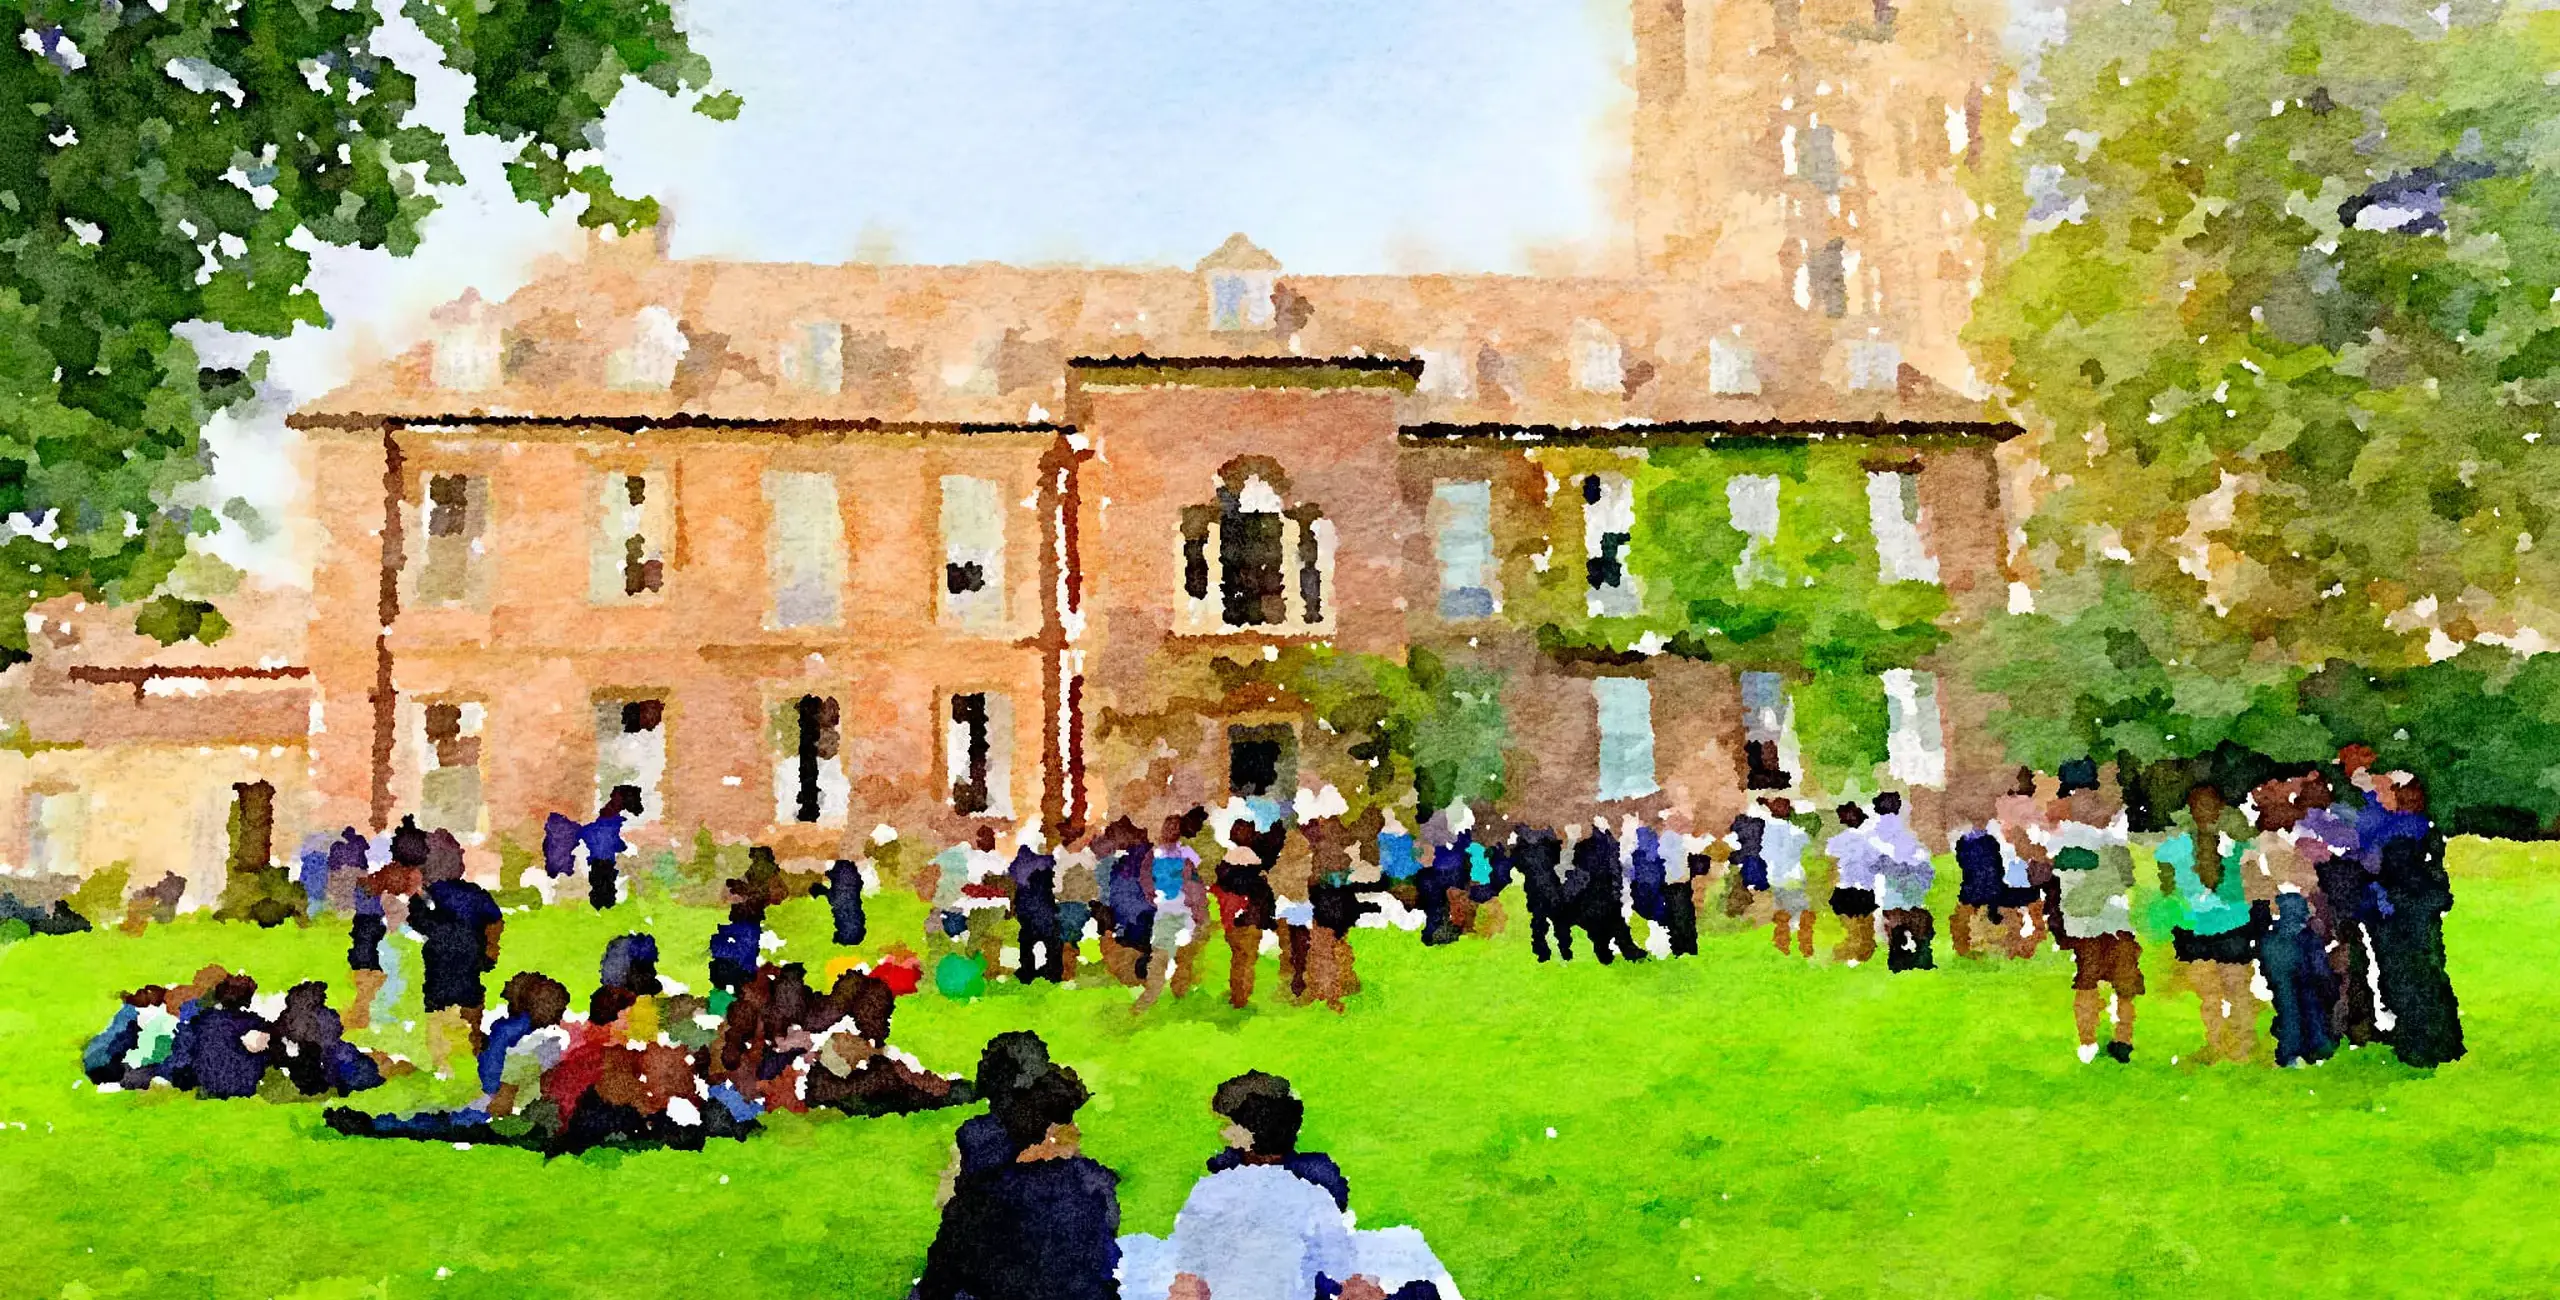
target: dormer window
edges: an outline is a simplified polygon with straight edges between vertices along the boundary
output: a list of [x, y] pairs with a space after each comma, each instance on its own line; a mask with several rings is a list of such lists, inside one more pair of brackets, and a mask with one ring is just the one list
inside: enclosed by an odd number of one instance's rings
[[1274, 328], [1277, 317], [1274, 294], [1279, 262], [1240, 233], [1232, 236], [1196, 268], [1204, 279], [1210, 326], [1215, 331], [1266, 331]]
[[432, 378], [436, 388], [451, 392], [480, 392], [498, 387], [502, 376], [502, 348], [499, 330], [493, 321], [475, 320], [449, 326], [440, 332], [434, 344]]
[[1183, 512], [1179, 542], [1185, 632], [1212, 633], [1265, 629], [1279, 633], [1320, 630], [1330, 624], [1334, 529], [1317, 504], [1289, 501], [1287, 476], [1263, 458], [1244, 458], [1222, 471], [1214, 501], [1188, 507]]
[[670, 388], [678, 365], [690, 347], [688, 339], [673, 313], [660, 306], [644, 307], [633, 319], [629, 344], [607, 355], [605, 376], [607, 387], [625, 390], [662, 391]]
[[780, 369], [786, 384], [803, 391], [831, 394], [841, 392], [844, 378], [843, 331], [839, 323], [822, 321], [805, 323], [796, 328], [780, 355]]
[[1577, 323], [1572, 332], [1572, 370], [1576, 387], [1584, 392], [1622, 394], [1625, 389], [1624, 351], [1617, 337], [1597, 322], [1585, 320]]
[[1721, 395], [1758, 394], [1761, 386], [1756, 371], [1756, 359], [1752, 349], [1739, 337], [1711, 339], [1709, 345], [1709, 379], [1711, 392]]

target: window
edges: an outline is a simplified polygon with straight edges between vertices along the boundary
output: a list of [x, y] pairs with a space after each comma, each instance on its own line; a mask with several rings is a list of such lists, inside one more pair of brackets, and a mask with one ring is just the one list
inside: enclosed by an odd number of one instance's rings
[[761, 480], [768, 511], [767, 550], [770, 602], [767, 626], [776, 629], [833, 625], [840, 620], [846, 567], [845, 538], [837, 482], [831, 473], [769, 470]]
[[1276, 318], [1273, 297], [1274, 276], [1268, 272], [1245, 270], [1216, 270], [1209, 275], [1209, 283], [1212, 329], [1223, 331], [1270, 329]]
[[804, 695], [787, 700], [777, 711], [774, 781], [776, 823], [841, 824], [846, 816], [850, 787], [843, 756], [841, 702], [832, 696]]
[[652, 306], [642, 309], [633, 320], [629, 344], [607, 355], [605, 373], [608, 388], [627, 390], [665, 390], [671, 386], [678, 365], [689, 349], [689, 341], [674, 315], [663, 307]]
[[1249, 629], [1320, 629], [1329, 623], [1334, 531], [1318, 505], [1286, 501], [1287, 478], [1275, 464], [1249, 457], [1222, 470], [1215, 503], [1188, 507], [1183, 511], [1179, 538], [1184, 601], [1183, 629], [1194, 633]]
[[1296, 786], [1296, 733], [1288, 724], [1234, 725], [1228, 728], [1229, 756], [1229, 790], [1232, 795], [1251, 798], [1284, 794]]
[[1575, 385], [1584, 392], [1622, 394], [1625, 389], [1625, 372], [1623, 348], [1615, 336], [1596, 322], [1586, 320], [1577, 323], [1573, 329], [1571, 362]]
[[973, 629], [1001, 626], [1005, 610], [1004, 517], [999, 484], [989, 479], [952, 475], [941, 477], [940, 525], [943, 543], [942, 609], [945, 620]]
[[1636, 678], [1602, 677], [1593, 680], [1599, 735], [1598, 798], [1605, 801], [1639, 798], [1657, 791], [1650, 682]]
[[1939, 788], [1945, 784], [1946, 772], [1943, 725], [1934, 673], [1897, 667], [1882, 674], [1888, 717], [1888, 770], [1895, 779], [1912, 786]]
[[85, 794], [71, 790], [33, 791], [27, 797], [27, 869], [38, 874], [75, 875], [81, 874], [87, 803]]
[[1847, 307], [1847, 253], [1844, 239], [1832, 239], [1819, 246], [1810, 246], [1799, 240], [1799, 251], [1805, 257], [1797, 272], [1796, 300], [1799, 306], [1835, 318], [1845, 316]]
[[596, 799], [598, 807], [618, 787], [631, 786], [640, 793], [643, 808], [637, 815], [626, 813], [627, 821], [656, 822], [663, 812], [661, 794], [667, 759], [664, 699], [609, 697], [595, 700], [593, 717], [596, 743]]
[[421, 733], [420, 824], [429, 829], [443, 829], [466, 839], [480, 835], [483, 804], [482, 737], [486, 706], [477, 702], [438, 701], [426, 703], [420, 711]]
[[1837, 193], [1841, 187], [1841, 164], [1833, 128], [1823, 125], [1814, 125], [1802, 134], [1801, 173], [1816, 189], [1826, 194]]
[[1733, 528], [1748, 539], [1735, 568], [1736, 586], [1748, 587], [1758, 583], [1776, 583], [1784, 580], [1771, 551], [1780, 523], [1780, 479], [1773, 475], [1736, 475], [1727, 480], [1729, 514]]
[[1755, 356], [1751, 348], [1739, 339], [1715, 338], [1709, 342], [1709, 378], [1711, 392], [1718, 394], [1757, 394], [1760, 390], [1760, 382], [1756, 373]]
[[413, 584], [413, 597], [420, 605], [435, 606], [475, 602], [485, 594], [482, 572], [488, 509], [487, 478], [478, 475], [435, 473], [424, 477], [418, 529], [422, 539]]
[[1747, 671], [1738, 675], [1743, 709], [1746, 788], [1754, 790], [1784, 790], [1793, 786], [1796, 757], [1791, 705], [1780, 673]]
[[1009, 783], [1011, 723], [1010, 702], [1001, 695], [982, 693], [952, 694], [946, 738], [946, 767], [952, 808], [967, 816], [1010, 817]]
[[1914, 581], [1935, 583], [1939, 581], [1939, 562], [1929, 553], [1922, 526], [1917, 473], [1905, 470], [1871, 471], [1867, 478], [1867, 496], [1882, 578], [1887, 582]]
[[780, 359], [781, 376], [787, 385], [805, 391], [831, 394], [841, 392], [845, 375], [842, 326], [834, 322], [811, 322], [799, 325], [784, 347]]
[[1447, 349], [1416, 349], [1416, 356], [1424, 362], [1424, 368], [1417, 384], [1417, 391], [1425, 395], [1463, 401], [1474, 396], [1475, 382], [1473, 367], [1462, 347]]
[[1500, 609], [1495, 592], [1495, 568], [1490, 518], [1490, 483], [1485, 481], [1442, 481], [1435, 484], [1431, 506], [1436, 558], [1440, 566], [1439, 610], [1443, 618], [1455, 620], [1488, 618]]
[[667, 542], [672, 530], [671, 494], [665, 474], [655, 471], [612, 471], [599, 475], [597, 490], [600, 512], [591, 564], [591, 599], [609, 603], [655, 595], [665, 588]]
[[446, 328], [435, 340], [430, 375], [436, 388], [454, 392], [481, 392], [497, 387], [501, 381], [503, 353], [501, 334], [493, 321], [471, 321]]
[[1851, 390], [1868, 391], [1894, 391], [1898, 386], [1901, 357], [1899, 344], [1876, 340], [1861, 340], [1850, 343], [1848, 351], [1848, 379]]
[[1640, 610], [1636, 581], [1626, 565], [1635, 520], [1631, 481], [1619, 474], [1591, 474], [1582, 479], [1586, 551], [1586, 608], [1591, 617], [1632, 616]]

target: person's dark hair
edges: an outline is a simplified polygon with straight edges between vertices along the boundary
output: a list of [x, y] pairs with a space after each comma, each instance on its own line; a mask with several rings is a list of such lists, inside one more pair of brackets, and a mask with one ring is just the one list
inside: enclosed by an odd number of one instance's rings
[[512, 1012], [526, 1016], [536, 1028], [545, 1028], [558, 1024], [570, 1005], [570, 994], [564, 984], [537, 971], [527, 970], [512, 976], [503, 989], [503, 997]]
[[865, 972], [852, 972], [836, 986], [846, 1013], [854, 1022], [858, 1035], [874, 1046], [885, 1046], [890, 1034], [896, 996], [885, 981]]
[[1903, 811], [1903, 798], [1899, 792], [1887, 791], [1879, 794], [1874, 801], [1874, 810], [1879, 815], [1889, 815], [1898, 814]]
[[1865, 811], [1856, 802], [1848, 802], [1837, 806], [1836, 815], [1844, 826], [1854, 828], [1863, 824], [1867, 818]]
[[992, 1036], [983, 1050], [974, 1080], [977, 1094], [991, 1102], [1014, 1091], [1049, 1068], [1051, 1063], [1048, 1046], [1038, 1034], [1030, 1031], [1009, 1031]]
[[990, 1107], [990, 1113], [1000, 1122], [1012, 1143], [1024, 1148], [1043, 1141], [1052, 1126], [1069, 1123], [1090, 1095], [1074, 1071], [1068, 1067], [1051, 1065]]
[[139, 1007], [162, 1005], [167, 1001], [168, 992], [165, 987], [156, 985], [146, 985], [124, 994], [122, 1001], [128, 1005]]
[[398, 865], [422, 868], [429, 862], [430, 848], [427, 833], [417, 825], [413, 816], [404, 816], [398, 827], [392, 832], [390, 844], [391, 860]]
[[632, 783], [614, 786], [608, 797], [608, 804], [625, 816], [634, 817], [641, 815], [644, 810], [644, 802], [640, 788]]
[[1180, 838], [1187, 840], [1200, 834], [1208, 823], [1208, 813], [1204, 807], [1194, 805], [1180, 816]]
[[2017, 796], [2033, 796], [2036, 792], [2038, 778], [2034, 767], [2022, 765], [2018, 768], [2012, 785], [2008, 793]]
[[1264, 1155], [1293, 1155], [1304, 1119], [1304, 1105], [1285, 1078], [1260, 1071], [1249, 1071], [1223, 1082], [1214, 1093], [1211, 1110], [1248, 1131], [1253, 1153]]
[[222, 979], [211, 991], [211, 999], [216, 1006], [231, 1009], [244, 1009], [257, 994], [257, 985], [255, 979], [245, 974], [233, 974]]
[[981, 851], [992, 851], [996, 845], [996, 834], [994, 826], [982, 824], [976, 828], [972, 840], [975, 848]]
[[2099, 785], [2098, 767], [2094, 759], [2084, 757], [2063, 762], [2057, 773], [2060, 794], [2066, 796], [2082, 790], [2095, 790]]
[[589, 1021], [598, 1026], [608, 1025], [618, 1019], [638, 1001], [638, 996], [627, 989], [608, 986], [598, 988], [590, 998]]

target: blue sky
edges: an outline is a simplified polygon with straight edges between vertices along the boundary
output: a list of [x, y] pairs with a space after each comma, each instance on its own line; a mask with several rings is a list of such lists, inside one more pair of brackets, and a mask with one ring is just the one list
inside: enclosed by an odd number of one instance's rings
[[[746, 105], [736, 122], [713, 123], [645, 89], [627, 93], [606, 122], [605, 159], [628, 191], [653, 192], [669, 206], [676, 255], [826, 263], [885, 253], [896, 260], [1191, 264], [1239, 229], [1306, 272], [1529, 271], [1534, 253], [1589, 256], [1614, 234], [1613, 182], [1625, 174], [1627, 0], [678, 0], [697, 45]], [[386, 29], [384, 51], [422, 74], [421, 112], [448, 130], [471, 185], [447, 194], [414, 258], [316, 249], [314, 281], [334, 324], [271, 345], [271, 402], [213, 427], [217, 494], [239, 496], [286, 526], [261, 542], [233, 529], [214, 545], [226, 557], [287, 581], [306, 573], [312, 544], [293, 439], [282, 414], [424, 336], [426, 311], [472, 287], [493, 300], [520, 288], [542, 256], [575, 251], [581, 236], [566, 213], [546, 217], [511, 201], [494, 144], [459, 138], [460, 82], [427, 66], [424, 39]]]

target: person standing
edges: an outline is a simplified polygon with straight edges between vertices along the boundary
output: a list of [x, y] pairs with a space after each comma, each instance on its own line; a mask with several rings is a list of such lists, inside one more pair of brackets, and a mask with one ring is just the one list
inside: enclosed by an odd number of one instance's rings
[[2278, 1066], [2314, 1065], [2333, 1056], [2337, 1041], [2332, 1018], [2338, 988], [2330, 965], [2316, 873], [2308, 857], [2298, 850], [2294, 836], [2300, 814], [2294, 781], [2280, 777], [2262, 783], [2250, 792], [2258, 833], [2250, 847], [2244, 884], [2259, 926], [2258, 956], [2273, 1002], [2274, 1055]]
[[1144, 960], [1143, 988], [1132, 1009], [1134, 1014], [1143, 1014], [1165, 994], [1183, 949], [1192, 941], [1197, 922], [1189, 897], [1198, 877], [1199, 854], [1183, 842], [1183, 817], [1166, 817], [1154, 844], [1147, 868], [1152, 897], [1153, 920], [1149, 940], [1149, 956]]
[[1696, 899], [1693, 876], [1704, 863], [1703, 847], [1685, 832], [1685, 813], [1675, 821], [1672, 814], [1665, 813], [1666, 824], [1660, 832], [1657, 849], [1663, 865], [1664, 894], [1663, 921], [1670, 956], [1695, 956], [1698, 951]]
[[1026, 835], [1009, 865], [1013, 909], [1018, 931], [1017, 980], [1026, 985], [1044, 979], [1052, 983], [1063, 983], [1065, 963], [1056, 888], [1057, 858], [1043, 851], [1036, 835]]
[[865, 884], [861, 867], [856, 860], [840, 858], [833, 861], [826, 875], [824, 887], [830, 910], [832, 925], [832, 942], [840, 946], [855, 946], [863, 943], [867, 930], [867, 922], [863, 895]]
[[[1230, 1007], [1241, 1010], [1249, 1004], [1255, 985], [1262, 935], [1271, 927], [1276, 903], [1271, 863], [1264, 854], [1279, 838], [1279, 831], [1262, 832], [1249, 821], [1239, 820], [1232, 830], [1237, 842], [1223, 853], [1216, 868], [1213, 894], [1220, 913], [1224, 939], [1229, 952], [1228, 997]], [[1284, 967], [1288, 959], [1284, 949]]]
[[2104, 803], [2093, 765], [2085, 765], [2065, 790], [2048, 837], [2058, 884], [2059, 938], [2074, 959], [2074, 1015], [2081, 1061], [2092, 1062], [2100, 1052], [2098, 1032], [2111, 1007], [2112, 1032], [2102, 1051], [2118, 1064], [2131, 1062], [2136, 1000], [2144, 991], [2139, 943], [2131, 927], [2133, 864], [2125, 813]]
[[1928, 893], [1936, 874], [1929, 854], [1904, 825], [1899, 794], [1887, 791], [1876, 798], [1877, 814], [1869, 828], [1877, 853], [1877, 903], [1885, 941], [1889, 972], [1934, 969], [1934, 916], [1928, 907]]
[[2415, 776], [2397, 772], [2378, 789], [2387, 817], [2378, 823], [2381, 905], [2371, 927], [2383, 1005], [2394, 1018], [2387, 1039], [2403, 1064], [2431, 1069], [2461, 1058], [2466, 1051], [2455, 994], [2446, 971], [2442, 917], [2453, 908], [2444, 838], [2428, 816], [2424, 786]]
[[1576, 921], [1588, 937], [1596, 957], [1604, 965], [1612, 964], [1612, 946], [1630, 961], [1644, 961], [1644, 953], [1634, 942], [1625, 911], [1626, 874], [1619, 842], [1603, 823], [1595, 822], [1587, 836], [1573, 847], [1575, 887], [1569, 886]]
[[1770, 888], [1769, 869], [1763, 842], [1767, 821], [1763, 811], [1747, 807], [1732, 819], [1726, 839], [1730, 849], [1730, 864], [1724, 908], [1725, 915], [1730, 918], [1742, 918], [1748, 915], [1756, 895], [1768, 892]]
[[2245, 888], [2246, 856], [2251, 846], [2247, 836], [2233, 836], [2228, 811], [2219, 789], [2201, 782], [2187, 791], [2185, 824], [2154, 850], [2163, 889], [2174, 901], [2173, 950], [2199, 1000], [2205, 1044], [2199, 1060], [2245, 1062], [2254, 1054], [2256, 1006], [2251, 987], [2254, 975], [2255, 946]]
[[1981, 960], [1986, 954], [1980, 934], [1987, 938], [1984, 926], [1998, 927], [2004, 901], [2005, 858], [1996, 828], [1967, 825], [1956, 835], [1952, 847], [1959, 875], [1957, 905], [1950, 917], [1951, 940], [1959, 959]]
[[1310, 995], [1310, 964], [1316, 940], [1313, 898], [1316, 870], [1314, 844], [1304, 824], [1294, 829], [1276, 825], [1263, 841], [1277, 848], [1273, 866], [1266, 879], [1271, 895], [1273, 932], [1277, 935], [1281, 974], [1292, 1002], [1305, 1002]]
[[394, 839], [395, 862], [416, 854], [426, 883], [419, 902], [411, 908], [411, 924], [422, 937], [423, 990], [430, 1058], [436, 1078], [448, 1078], [457, 1035], [466, 1041], [474, 1058], [483, 1047], [484, 975], [497, 966], [505, 917], [487, 890], [463, 877], [460, 855], [430, 852], [413, 824], [405, 819]]
[[1104, 907], [1100, 919], [1102, 953], [1107, 969], [1122, 985], [1134, 987], [1142, 984], [1149, 953], [1154, 916], [1153, 892], [1150, 871], [1153, 850], [1145, 834], [1133, 820], [1124, 815], [1111, 823], [1095, 841], [1095, 852], [1104, 872]]
[[965, 871], [957, 906], [963, 921], [962, 944], [964, 953], [977, 964], [989, 984], [1002, 979], [1003, 924], [1009, 910], [1011, 882], [1006, 858], [998, 851], [997, 829], [989, 825], [978, 826], [964, 855]]
[[1825, 842], [1825, 853], [1834, 863], [1834, 884], [1828, 906], [1844, 927], [1843, 939], [1833, 952], [1833, 959], [1854, 967], [1873, 957], [1876, 946], [1876, 876], [1880, 850], [1866, 828], [1867, 812], [1855, 802], [1845, 802], [1835, 810], [1842, 829]]
[[1078, 981], [1082, 939], [1101, 899], [1097, 856], [1089, 841], [1081, 836], [1062, 847], [1056, 858], [1055, 891], [1058, 909], [1062, 983]]
[[1805, 853], [1811, 846], [1811, 834], [1795, 822], [1793, 804], [1782, 796], [1765, 796], [1763, 802], [1767, 817], [1754, 819], [1760, 823], [1758, 839], [1774, 915], [1773, 942], [1781, 956], [1797, 949], [1808, 961], [1815, 956], [1815, 913], [1811, 903]]
[[589, 868], [589, 904], [596, 911], [608, 910], [619, 900], [618, 858], [629, 849], [622, 834], [627, 820], [639, 817], [643, 810], [642, 793], [636, 785], [615, 785], [599, 810], [596, 818], [582, 829], [580, 839], [587, 855]]
[[1532, 952], [1541, 963], [1551, 960], [1549, 937], [1551, 931], [1565, 961], [1572, 961], [1572, 924], [1565, 908], [1564, 880], [1560, 874], [1563, 856], [1562, 843], [1553, 830], [1532, 826], [1513, 829], [1508, 857], [1522, 881], [1525, 902], [1530, 914]]
[[349, 827], [330, 847], [330, 874], [349, 873], [356, 884], [352, 898], [348, 960], [354, 996], [344, 1018], [347, 1029], [369, 1029], [373, 1004], [387, 981], [381, 945], [390, 933], [383, 893], [389, 881], [368, 870], [370, 847], [364, 835]]

